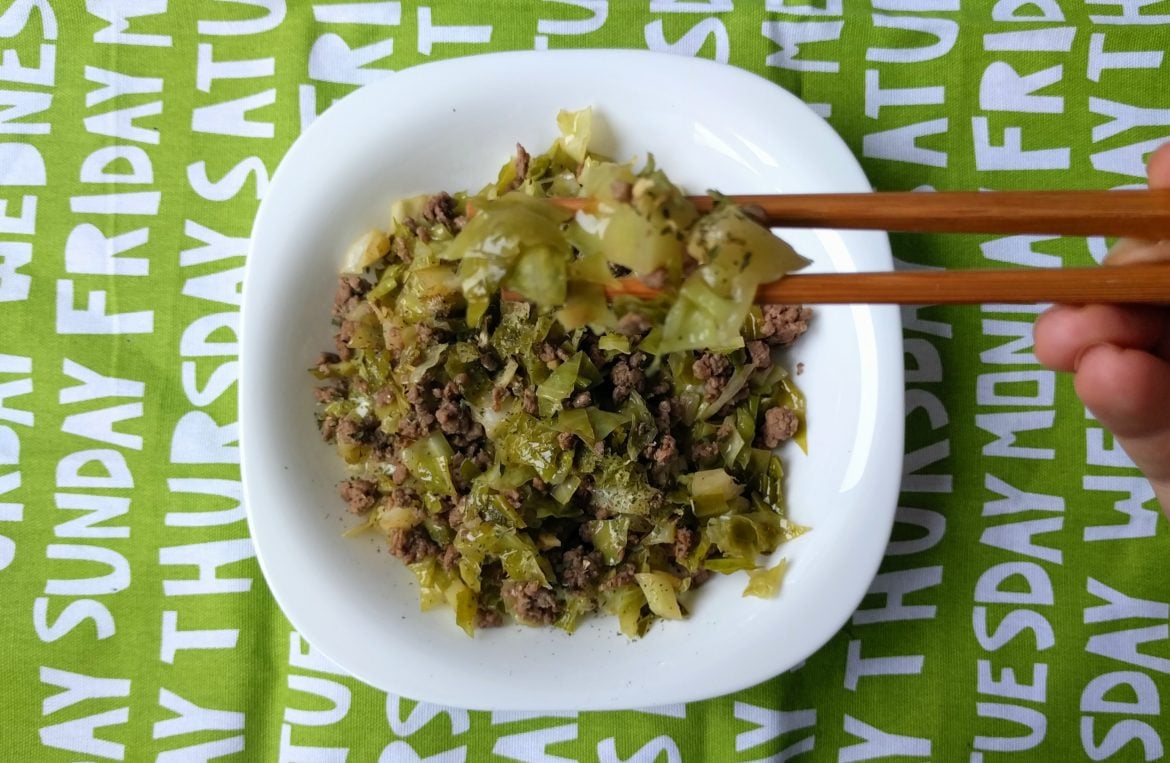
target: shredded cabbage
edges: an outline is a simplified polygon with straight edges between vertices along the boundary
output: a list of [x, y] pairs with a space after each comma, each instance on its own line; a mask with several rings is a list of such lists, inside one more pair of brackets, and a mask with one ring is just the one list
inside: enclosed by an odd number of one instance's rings
[[787, 559], [781, 559], [775, 566], [768, 568], [756, 568], [748, 572], [749, 581], [743, 592], [743, 596], [755, 596], [761, 598], [773, 598], [778, 595], [783, 577], [787, 568]]
[[[642, 168], [610, 161], [589, 151], [594, 116], [586, 110], [558, 115], [562, 136], [542, 155], [522, 152], [477, 194], [423, 195], [395, 202], [387, 230], [368, 232], [345, 252], [334, 317], [337, 352], [317, 361], [319, 423], [353, 474], [341, 487], [343, 497], [364, 519], [350, 531], [379, 530], [415, 576], [423, 609], [448, 605], [467, 634], [510, 617], [517, 622], [573, 630], [594, 611], [612, 614], [625, 635], [638, 638], [657, 620], [687, 617], [688, 599], [710, 574], [749, 574], [745, 595], [775, 596], [786, 564], [765, 568], [769, 554], [804, 530], [786, 519], [783, 463], [768, 441], [779, 437], [767, 414], [780, 407], [784, 433], [803, 446], [805, 407], [799, 388], [771, 351], [776, 317], [753, 304], [757, 287], [806, 264], [803, 258], [742, 210], [716, 195], [715, 209], [704, 216], [649, 158]], [[661, 289], [653, 299], [608, 298], [606, 289], [619, 277], [640, 277]], [[576, 214], [548, 201], [549, 196], [583, 196], [592, 200]]]

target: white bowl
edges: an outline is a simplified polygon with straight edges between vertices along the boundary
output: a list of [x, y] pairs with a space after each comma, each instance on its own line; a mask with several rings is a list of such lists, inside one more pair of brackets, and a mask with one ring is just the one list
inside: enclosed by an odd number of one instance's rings
[[[813, 530], [778, 551], [792, 563], [777, 599], [742, 598], [745, 575], [717, 576], [700, 590], [689, 620], [656, 624], [642, 640], [628, 641], [612, 618], [592, 617], [574, 634], [515, 626], [463, 634], [446, 608], [420, 613], [413, 578], [374, 535], [343, 539], [342, 532], [357, 521], [346, 513], [334, 486], [345, 475], [340, 460], [316, 432], [308, 367], [316, 353], [331, 346], [330, 306], [340, 258], [348, 242], [372, 226], [385, 226], [391, 200], [414, 193], [481, 188], [511, 156], [515, 141], [542, 152], [555, 136], [557, 110], [590, 106], [609, 128], [594, 147], [620, 160], [653, 153], [660, 167], [692, 193], [714, 188], [730, 193], [869, 191], [868, 182], [845, 145], [827, 124], [789, 93], [750, 73], [700, 60], [628, 51], [508, 52], [439, 62], [405, 70], [345, 97], [317, 119], [292, 147], [277, 170], [256, 219], [248, 260], [241, 334], [240, 425], [246, 504], [257, 555], [272, 592], [293, 625], [310, 643], [347, 671], [380, 689], [431, 702], [483, 709], [617, 709], [691, 701], [738, 690], [785, 671], [819, 648], [845, 623], [873, 580], [892, 526], [900, 477], [903, 429], [902, 351], [899, 313], [892, 307], [847, 306], [818, 308], [812, 330], [797, 344], [791, 360], [805, 364], [798, 380], [808, 399], [809, 453], [786, 447], [790, 516]], [[892, 267], [888, 241], [882, 233], [817, 230], [784, 233], [821, 270], [880, 270]]]

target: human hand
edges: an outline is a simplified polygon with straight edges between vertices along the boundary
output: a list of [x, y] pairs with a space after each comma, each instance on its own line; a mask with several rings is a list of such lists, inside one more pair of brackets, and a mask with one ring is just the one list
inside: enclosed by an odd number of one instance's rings
[[[1127, 307], [1106, 305], [1054, 306], [1039, 317], [1034, 329], [1036, 359], [1054, 370], [1073, 372], [1076, 393], [1100, 423], [1112, 432], [1123, 449], [1148, 478], [1165, 513], [1170, 518], [1170, 294], [1167, 307]], [[1170, 239], [1157, 242], [1123, 239], [1116, 244], [1105, 260], [1106, 265], [1163, 262], [1170, 268]], [[1170, 188], [1170, 142], [1152, 154], [1148, 167], [1150, 188]]]

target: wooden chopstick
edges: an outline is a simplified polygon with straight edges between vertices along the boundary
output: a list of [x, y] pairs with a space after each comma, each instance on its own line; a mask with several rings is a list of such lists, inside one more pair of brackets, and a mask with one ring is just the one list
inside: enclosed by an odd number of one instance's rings
[[[1054, 302], [1073, 304], [1101, 303], [1170, 304], [1170, 263], [1108, 267], [998, 270], [976, 270], [811, 274], [793, 274], [773, 283], [760, 285], [755, 302], [763, 304], [974, 304], [1014, 303], [1031, 304]], [[607, 287], [608, 296], [655, 297], [659, 292], [628, 276]]]
[[[763, 211], [767, 224], [778, 227], [860, 229], [911, 232], [922, 232], [1129, 236], [1154, 239], [1170, 238], [1170, 190], [1133, 190], [1075, 191], [1023, 191], [891, 192], [831, 194], [738, 195], [726, 197], [737, 205], [758, 207]], [[588, 208], [597, 202], [591, 199], [559, 198], [554, 202], [573, 209]], [[713, 200], [708, 196], [689, 197], [703, 212], [710, 208]]]

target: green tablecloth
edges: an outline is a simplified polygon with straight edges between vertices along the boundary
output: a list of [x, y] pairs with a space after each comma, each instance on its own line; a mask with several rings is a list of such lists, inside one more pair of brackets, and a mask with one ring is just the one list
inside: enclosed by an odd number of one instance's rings
[[[234, 331], [246, 242], [257, 203], [282, 155], [304, 125], [351, 88], [418, 62], [485, 51], [545, 47], [644, 47], [713, 58], [763, 74], [813, 104], [845, 138], [878, 189], [1114, 188], [1144, 183], [1143, 156], [1170, 136], [1170, 3], [1165, 0], [875, 0], [869, 1], [589, 0], [331, 3], [269, 0], [7, 0], [0, 17], [0, 477], [0, 760], [565, 761], [701, 761], [918, 759], [1149, 760], [1163, 758], [1170, 733], [1170, 541], [1148, 486], [1074, 397], [1069, 381], [1040, 368], [1031, 352], [1031, 306], [906, 309], [907, 451], [899, 521], [879, 577], [852, 621], [802, 667], [737, 695], [649, 711], [547, 715], [470, 712], [391, 697], [340, 674], [290, 630], [260, 578], [239, 501]], [[1068, 238], [900, 235], [892, 241], [906, 268], [1088, 265], [1105, 254], [1105, 241]]]

